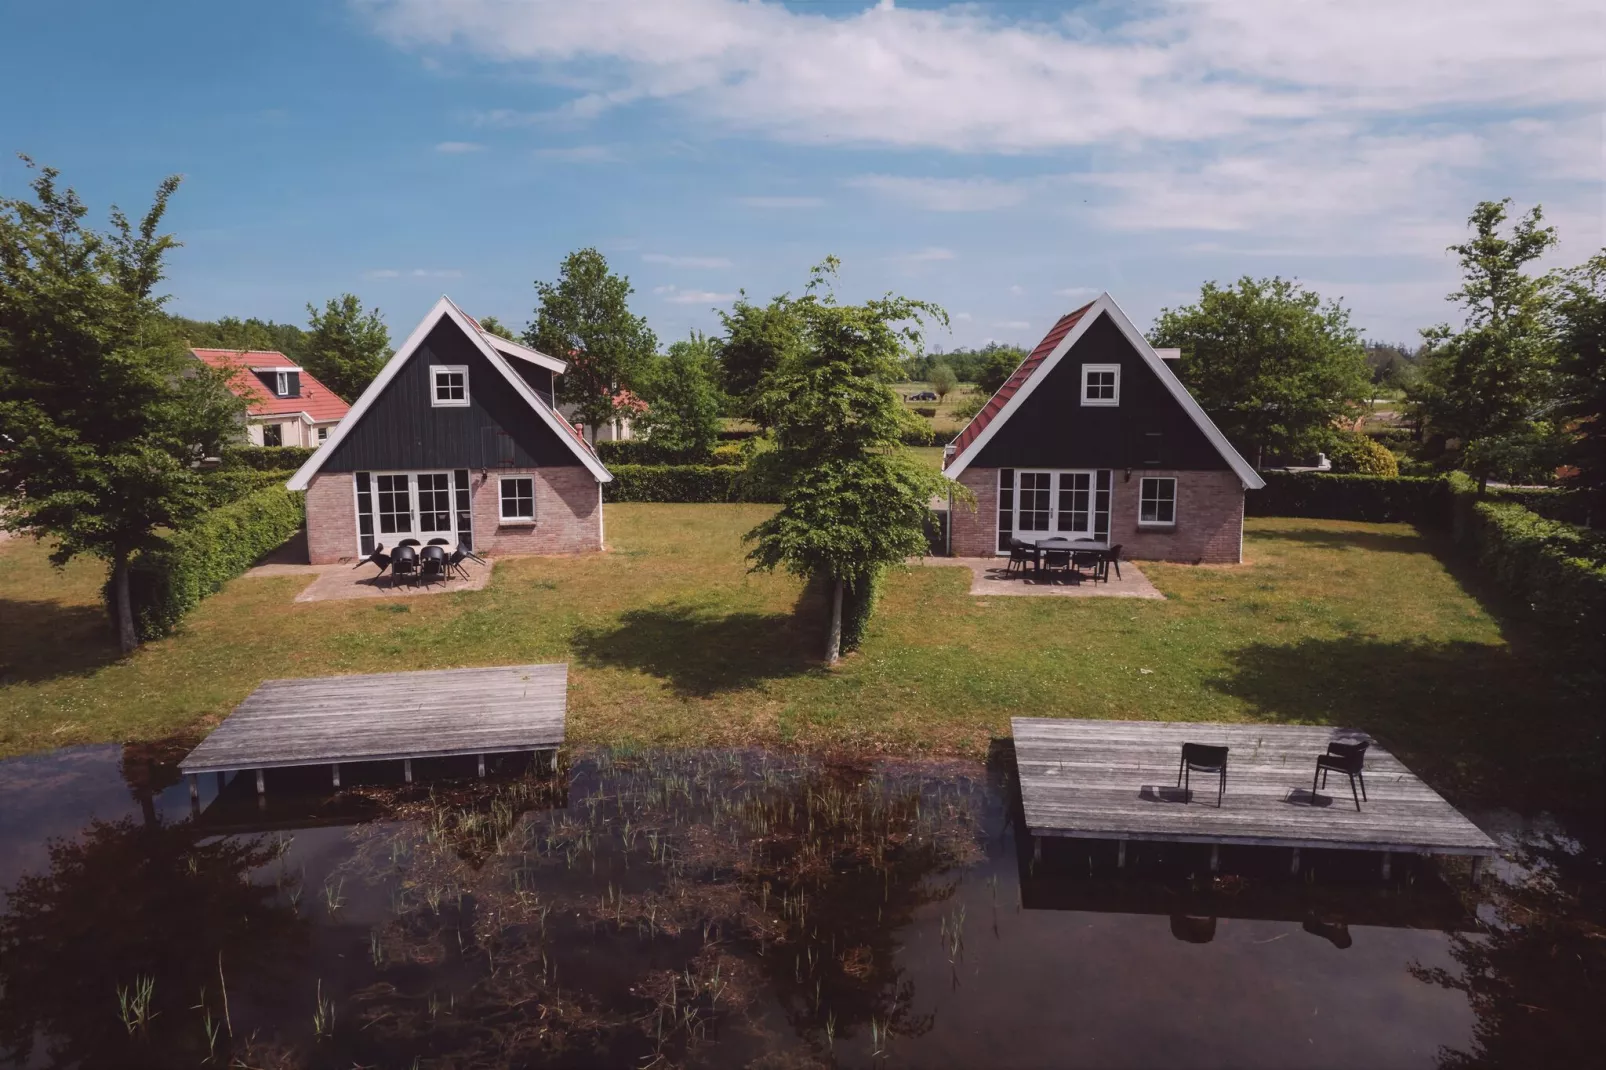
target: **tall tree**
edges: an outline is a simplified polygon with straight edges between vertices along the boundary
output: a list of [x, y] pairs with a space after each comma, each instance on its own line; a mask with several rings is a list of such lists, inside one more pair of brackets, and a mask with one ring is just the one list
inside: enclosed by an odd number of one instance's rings
[[760, 477], [783, 489], [780, 509], [745, 536], [755, 544], [748, 556], [754, 570], [769, 571], [779, 567], [806, 578], [824, 578], [831, 592], [831, 614], [825, 661], [834, 665], [842, 652], [844, 598], [855, 600], [855, 623], [861, 628], [884, 568], [926, 551], [925, 526], [932, 518], [928, 502], [950, 484], [901, 444], [902, 435], [918, 423], [901, 404], [891, 385], [902, 376], [904, 349], [920, 347], [924, 321], [947, 323], [946, 313], [935, 304], [891, 295], [859, 305], [839, 305], [832, 291], [838, 261], [830, 258], [814, 269], [804, 297], [790, 303], [802, 326], [798, 351], [766, 378], [755, 410], [771, 429], [775, 448], [757, 456]]
[[724, 402], [717, 385], [717, 365], [712, 341], [705, 335], [694, 331], [689, 338], [672, 343], [665, 357], [655, 363], [648, 387], [650, 409], [637, 421], [651, 443], [666, 450], [691, 456], [707, 456], [717, 442]]
[[1449, 247], [1460, 257], [1464, 285], [1446, 298], [1463, 307], [1466, 322], [1459, 332], [1446, 323], [1424, 330], [1423, 375], [1410, 397], [1425, 423], [1462, 443], [1466, 468], [1478, 477], [1481, 491], [1510, 442], [1531, 438], [1551, 398], [1553, 350], [1545, 318], [1550, 276], [1526, 274], [1524, 268], [1556, 243], [1555, 229], [1542, 226], [1542, 210], [1538, 205], [1511, 227], [1509, 238], [1501, 233], [1511, 202], [1509, 198], [1496, 202], [1480, 202], [1467, 221], [1475, 233], [1470, 241]]
[[620, 390], [634, 387], [656, 352], [656, 339], [644, 318], [630, 313], [628, 298], [634, 292], [627, 277], [612, 274], [603, 255], [594, 248], [584, 248], [566, 256], [556, 282], [535, 282], [538, 298], [534, 319], [524, 336], [526, 344], [571, 363], [568, 372], [559, 379], [559, 400], [574, 404], [588, 432], [593, 435], [614, 417], [614, 399]]
[[1557, 364], [1555, 419], [1568, 438], [1564, 460], [1576, 472], [1567, 481], [1583, 489], [1590, 501], [1589, 516], [1592, 526], [1606, 526], [1606, 249], [1587, 263], [1559, 274], [1554, 309]]
[[391, 354], [390, 338], [378, 308], [365, 311], [357, 296], [347, 293], [336, 299], [329, 299], [321, 312], [308, 303], [309, 327], [303, 360], [306, 368], [318, 379], [346, 401], [354, 401], [383, 368]]
[[1196, 305], [1162, 311], [1149, 335], [1154, 346], [1181, 348], [1177, 374], [1237, 450], [1261, 462], [1265, 453], [1292, 454], [1318, 449], [1331, 439], [1337, 422], [1354, 414], [1369, 395], [1370, 377], [1359, 332], [1349, 324], [1349, 311], [1336, 301], [1323, 304], [1320, 295], [1279, 277], [1257, 280], [1245, 276], [1230, 288], [1207, 282]]
[[31, 184], [35, 200], [0, 199], [0, 524], [56, 542], [52, 560], [59, 565], [85, 552], [107, 559], [112, 569], [113, 612], [124, 652], [138, 645], [129, 596], [129, 557], [158, 543], [157, 529], [179, 526], [207, 507], [207, 492], [192, 463], [240, 435], [244, 405], [227, 390], [223, 377], [189, 356], [153, 292], [164, 276], [164, 255], [179, 243], [157, 230], [179, 179], [171, 176], [158, 187], [151, 207], [135, 226], [114, 206], [109, 230], [100, 233], [83, 225], [87, 210], [72, 189], [58, 190], [56, 169], [41, 168]]
[[939, 362], [933, 365], [930, 375], [930, 380], [933, 392], [937, 394], [939, 401], [943, 400], [957, 388], [958, 380], [953, 370], [948, 364]]
[[242, 320], [236, 317], [226, 316], [214, 321], [203, 321], [174, 316], [172, 320], [178, 332], [190, 347], [279, 351], [298, 363], [304, 359], [307, 333], [293, 324], [282, 324], [253, 317]]
[[487, 332], [510, 341], [516, 341], [517, 337], [513, 330], [505, 325], [495, 316], [478, 317], [477, 321], [482, 329]]
[[986, 398], [997, 392], [1028, 354], [1023, 348], [996, 343], [991, 343], [979, 351], [982, 359], [973, 378]]
[[798, 350], [802, 326], [788, 295], [778, 295], [766, 305], [757, 305], [747, 301], [745, 293], [734, 303], [731, 312], [719, 312], [725, 333], [718, 346], [723, 388], [741, 415], [753, 416], [763, 380]]

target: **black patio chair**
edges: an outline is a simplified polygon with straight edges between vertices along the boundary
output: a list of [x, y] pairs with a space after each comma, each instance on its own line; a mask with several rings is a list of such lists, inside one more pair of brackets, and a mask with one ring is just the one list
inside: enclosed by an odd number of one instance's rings
[[1103, 566], [1104, 579], [1106, 583], [1109, 567], [1114, 567], [1118, 579], [1122, 578], [1119, 566], [1122, 552], [1122, 544], [1113, 544], [1104, 557]]
[[[1071, 567], [1079, 571], [1084, 567], [1090, 567], [1096, 580], [1099, 575], [1103, 558], [1102, 552], [1094, 550], [1084, 550], [1072, 548]], [[1091, 539], [1078, 539], [1077, 543], [1088, 543], [1096, 541]]]
[[1224, 791], [1227, 772], [1228, 747], [1183, 743], [1177, 784], [1186, 791], [1191, 791], [1191, 771], [1219, 774], [1218, 797], [1218, 808], [1220, 808]]
[[414, 546], [403, 544], [397, 547], [391, 558], [392, 587], [398, 579], [405, 578], [416, 584], [419, 573], [418, 553]]
[[377, 582], [391, 566], [391, 555], [383, 552], [384, 544], [378, 543], [370, 554], [357, 562], [353, 569], [360, 568], [366, 564], [374, 564], [380, 569], [375, 578]]
[[1032, 549], [1017, 539], [1011, 539], [1009, 548], [1010, 552], [1009, 560], [1005, 572], [1012, 573], [1019, 572], [1024, 573], [1027, 563], [1032, 560]]
[[421, 541], [416, 538], [406, 538], [399, 541], [398, 546], [403, 547], [418, 547]]
[[431, 544], [424, 547], [419, 556], [419, 579], [426, 583], [437, 580], [444, 581], [449, 578], [447, 561], [448, 557], [444, 545]]
[[429, 539], [427, 545], [432, 546], [446, 546], [450, 544], [450, 540], [443, 537], [436, 537]]
[[1068, 548], [1052, 548], [1040, 551], [1043, 561], [1043, 567], [1049, 571], [1069, 571], [1073, 554]]
[[[1333, 742], [1328, 745], [1328, 753], [1317, 757], [1317, 768], [1313, 779], [1312, 796], [1314, 800], [1319, 780], [1321, 787], [1325, 788], [1327, 776], [1330, 771], [1340, 772], [1348, 776], [1356, 810], [1360, 812], [1362, 799], [1366, 799], [1363, 768], [1365, 753], [1371, 741], [1363, 740], [1353, 743]], [[1360, 782], [1360, 795], [1356, 794], [1356, 781]]]

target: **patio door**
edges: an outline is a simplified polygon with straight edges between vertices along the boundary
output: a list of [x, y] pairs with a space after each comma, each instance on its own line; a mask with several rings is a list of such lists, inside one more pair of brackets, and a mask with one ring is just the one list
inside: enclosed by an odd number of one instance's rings
[[1108, 537], [1112, 472], [1107, 470], [1015, 470], [1013, 518], [1000, 517], [1001, 521], [1012, 519], [1013, 537], [1029, 542], [1048, 537], [1083, 538], [1103, 538]]

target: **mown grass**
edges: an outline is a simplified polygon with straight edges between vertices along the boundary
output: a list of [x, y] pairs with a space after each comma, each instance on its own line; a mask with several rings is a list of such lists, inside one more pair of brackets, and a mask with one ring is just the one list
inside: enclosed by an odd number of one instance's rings
[[1436, 554], [1437, 545], [1408, 526], [1280, 519], [1249, 520], [1245, 566], [1142, 565], [1168, 600], [973, 598], [963, 569], [914, 567], [893, 574], [864, 648], [833, 672], [819, 667], [825, 603], [790, 577], [747, 574], [740, 537], [768, 507], [630, 504], [608, 508], [608, 555], [502, 560], [486, 590], [388, 601], [293, 603], [307, 577], [241, 578], [202, 605], [174, 636], [118, 660], [96, 600], [102, 574], [92, 561], [53, 571], [36, 543], [19, 539], [0, 546], [0, 617], [6, 637], [0, 679], [0, 755], [80, 742], [155, 738], [215, 723], [265, 678], [558, 660], [571, 663], [570, 740], [587, 743], [790, 745], [980, 756], [1007, 734], [1011, 715], [1348, 724], [1372, 732], [1442, 789], [1504, 803], [1592, 778], [1599, 752], [1599, 678], [1571, 678], [1511, 636]]

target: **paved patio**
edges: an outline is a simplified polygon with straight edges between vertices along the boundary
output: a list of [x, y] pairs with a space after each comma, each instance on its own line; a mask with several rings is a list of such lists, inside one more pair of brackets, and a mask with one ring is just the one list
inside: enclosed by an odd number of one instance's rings
[[1111, 597], [1165, 599], [1134, 563], [1124, 560], [1120, 563], [1121, 575], [1118, 579], [1112, 569], [1108, 582], [1095, 582], [1090, 576], [1064, 573], [1046, 573], [1036, 577], [1028, 567], [1024, 576], [1007, 572], [1007, 558], [990, 557], [986, 558], [926, 557], [920, 560], [926, 566], [968, 568], [973, 576], [969, 594], [983, 596], [1071, 597]]
[[376, 566], [369, 564], [354, 567], [351, 563], [324, 565], [297, 564], [281, 562], [265, 563], [248, 570], [244, 575], [248, 578], [304, 575], [313, 578], [311, 582], [296, 595], [294, 601], [301, 602], [370, 598], [400, 599], [418, 596], [482, 589], [488, 582], [492, 569], [492, 563], [482, 565], [472, 560], [463, 562], [469, 573], [469, 579], [456, 578], [414, 585], [406, 582], [392, 585], [390, 574], [378, 577]]

